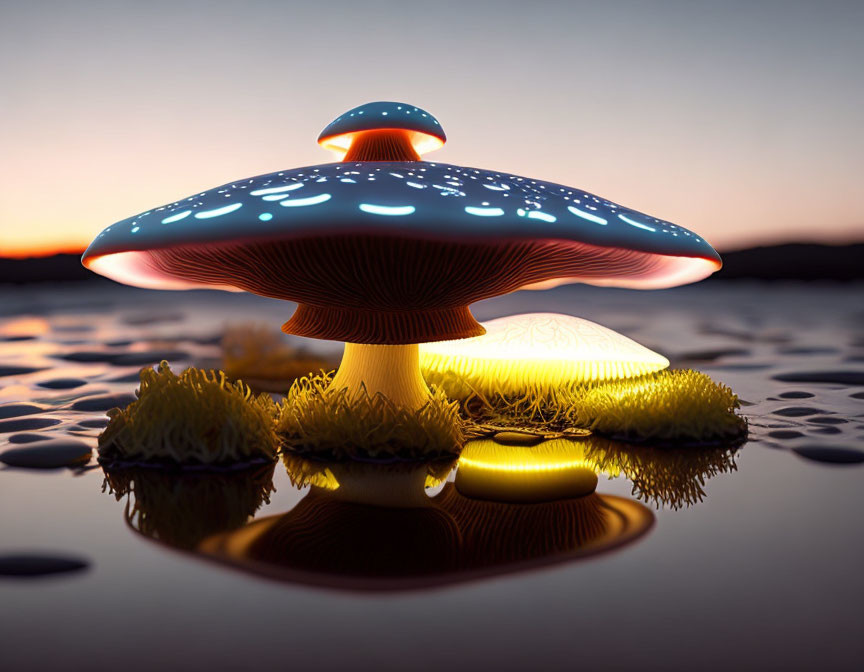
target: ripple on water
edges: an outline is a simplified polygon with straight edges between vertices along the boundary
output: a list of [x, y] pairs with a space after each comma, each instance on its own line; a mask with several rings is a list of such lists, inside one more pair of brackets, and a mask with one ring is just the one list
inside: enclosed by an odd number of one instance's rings
[[803, 433], [796, 430], [776, 430], [768, 432], [768, 436], [778, 439], [791, 439], [800, 438], [805, 436]]
[[827, 425], [835, 425], [846, 424], [848, 420], [840, 417], [834, 416], [819, 416], [815, 417], [808, 418], [807, 422], [812, 423]]
[[785, 417], [803, 417], [826, 412], [823, 410], [818, 408], [814, 408], [799, 406], [791, 406], [778, 409], [773, 412], [773, 414]]
[[813, 398], [816, 396], [811, 393], [803, 391], [789, 391], [778, 394], [779, 397], [785, 399], [798, 399]]
[[14, 444], [27, 443], [46, 440], [52, 438], [47, 434], [25, 433], [20, 433], [14, 434], [8, 437], [7, 441]]
[[39, 469], [53, 469], [65, 467], [81, 466], [90, 460], [92, 449], [87, 443], [73, 439], [59, 438], [36, 442], [8, 449], [0, 453], [0, 462], [13, 467]]
[[35, 414], [43, 412], [44, 408], [36, 405], [24, 403], [9, 403], [11, 404], [0, 405], [0, 419], [12, 418]]
[[832, 464], [857, 464], [864, 463], [864, 452], [852, 448], [837, 446], [805, 446], [801, 447], [793, 448], [794, 452], [805, 459]]
[[60, 390], [77, 388], [87, 384], [87, 381], [79, 378], [56, 378], [37, 383], [37, 386], [48, 389], [56, 389]]
[[830, 371], [809, 371], [789, 372], [775, 375], [772, 379], [784, 382], [832, 383], [843, 385], [864, 385], [864, 371], [844, 370], [832, 370]]
[[105, 411], [117, 407], [124, 407], [136, 399], [135, 394], [116, 394], [112, 395], [103, 395], [87, 397], [75, 401], [71, 406], [71, 410], [88, 412]]
[[106, 417], [80, 421], [77, 425], [84, 428], [103, 428], [107, 426], [110, 420]]
[[38, 367], [17, 366], [9, 365], [0, 365], [0, 377], [24, 375], [42, 370], [42, 368]]
[[60, 424], [61, 420], [56, 418], [46, 417], [27, 417], [29, 418], [0, 421], [0, 433], [15, 432], [40, 429]]
[[842, 430], [837, 427], [833, 426], [822, 426], [820, 427], [812, 428], [808, 431], [813, 434], [833, 435], [842, 433]]

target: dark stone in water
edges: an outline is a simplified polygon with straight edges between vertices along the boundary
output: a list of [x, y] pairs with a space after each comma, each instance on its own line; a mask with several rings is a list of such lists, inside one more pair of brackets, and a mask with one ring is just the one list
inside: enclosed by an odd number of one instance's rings
[[83, 398], [73, 403], [71, 409], [77, 411], [103, 411], [118, 407], [124, 407], [136, 399], [135, 395], [131, 394], [117, 394], [113, 395], [102, 395]]
[[520, 445], [527, 446], [534, 445], [542, 441], [542, 436], [525, 432], [513, 431], [502, 431], [494, 434], [493, 438], [496, 442], [507, 445]]
[[825, 383], [831, 383], [843, 385], [864, 385], [864, 371], [837, 370], [833, 371], [815, 371], [793, 372], [786, 373], [773, 376], [774, 380], [786, 382]]
[[75, 466], [84, 464], [91, 458], [92, 450], [88, 444], [72, 439], [52, 439], [38, 442], [20, 447], [12, 448], [0, 453], [0, 461], [10, 466], [17, 467], [39, 469], [50, 469]]
[[828, 425], [834, 425], [845, 424], [849, 421], [841, 417], [833, 416], [820, 416], [816, 417], [808, 418], [808, 422], [813, 423]]
[[9, 554], [0, 556], [0, 576], [7, 577], [33, 578], [85, 570], [89, 567], [90, 563], [82, 559], [70, 557], [57, 556], [42, 554]]
[[790, 439], [799, 438], [804, 436], [804, 434], [798, 431], [794, 430], [776, 430], [768, 433], [768, 436], [778, 439]]
[[22, 375], [31, 373], [42, 370], [42, 368], [5, 365], [0, 365], [0, 377]]
[[10, 418], [30, 415], [42, 412], [46, 409], [32, 404], [23, 403], [19, 404], [12, 403], [0, 406], [0, 419]]
[[0, 421], [0, 433], [13, 432], [40, 429], [60, 424], [61, 420], [54, 418], [48, 418], [32, 417], [28, 418]]
[[184, 351], [176, 350], [166, 350], [164, 351], [158, 351], [127, 353], [114, 356], [109, 361], [113, 364], [118, 366], [149, 365], [155, 364], [163, 360], [189, 360], [190, 354]]
[[87, 384], [87, 381], [77, 378], [57, 378], [37, 383], [37, 386], [48, 389], [73, 389]]
[[46, 434], [26, 433], [17, 433], [19, 434], [14, 434], [8, 437], [8, 442], [16, 444], [27, 443], [38, 441], [43, 441], [52, 438], [51, 436]]
[[800, 391], [790, 391], [788, 392], [780, 393], [778, 396], [785, 399], [795, 399], [812, 398], [816, 396], [808, 392]]
[[786, 407], [777, 410], [772, 414], [787, 417], [801, 417], [824, 412], [822, 409], [805, 407]]
[[86, 428], [103, 428], [107, 426], [109, 422], [109, 418], [99, 418], [97, 419], [85, 420], [78, 423], [78, 426]]
[[824, 355], [837, 354], [839, 349], [832, 347], [782, 347], [777, 349], [778, 354], [787, 355]]
[[822, 426], [810, 430], [810, 433], [828, 435], [841, 434], [842, 430], [837, 427], [833, 426]]
[[807, 446], [806, 447], [794, 448], [794, 452], [804, 458], [815, 461], [834, 464], [856, 464], [864, 462], [864, 452], [854, 449], [842, 447], [831, 447]]

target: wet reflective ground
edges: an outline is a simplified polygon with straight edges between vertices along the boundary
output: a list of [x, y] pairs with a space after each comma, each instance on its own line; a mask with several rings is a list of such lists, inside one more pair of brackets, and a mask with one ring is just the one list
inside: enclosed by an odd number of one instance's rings
[[[733, 387], [745, 402], [752, 440], [738, 450], [691, 454], [609, 444], [594, 447], [603, 467], [597, 497], [569, 507], [524, 509], [466, 506], [450, 483], [422, 515], [393, 515], [311, 498], [291, 485], [284, 466], [214, 478], [106, 475], [87, 454], [104, 422], [104, 409], [129, 401], [140, 367], [167, 357], [173, 365], [217, 363], [222, 326], [240, 322], [283, 323], [292, 308], [274, 300], [220, 293], [157, 293], [103, 285], [0, 289], [0, 452], [49, 446], [45, 457], [69, 469], [0, 469], [0, 667], [15, 669], [145, 668], [157, 665], [237, 669], [263, 664], [390, 669], [570, 669], [583, 665], [596, 669], [860, 669], [864, 648], [862, 633], [864, 464], [864, 286], [705, 284], [694, 287], [647, 293], [573, 287], [501, 297], [474, 306], [478, 320], [519, 312], [555, 311], [576, 314], [618, 330], [671, 358], [673, 366], [698, 368]], [[370, 576], [363, 562], [375, 553], [392, 564], [388, 574]], [[308, 346], [338, 353], [338, 344], [308, 342]]]

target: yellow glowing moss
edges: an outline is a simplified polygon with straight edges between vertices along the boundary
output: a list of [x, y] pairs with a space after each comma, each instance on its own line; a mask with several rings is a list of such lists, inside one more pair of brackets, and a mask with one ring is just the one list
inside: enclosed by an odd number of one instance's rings
[[314, 372], [333, 370], [336, 366], [336, 362], [288, 345], [284, 340], [285, 335], [266, 326], [256, 325], [237, 325], [226, 328], [222, 340], [223, 367], [230, 379], [242, 379], [259, 389], [286, 390], [295, 379]]
[[365, 390], [328, 389], [332, 379], [332, 374], [321, 374], [296, 380], [278, 408], [277, 431], [281, 434], [289, 448], [299, 453], [310, 453], [329, 459], [428, 459], [457, 455], [464, 441], [463, 422], [459, 415], [457, 403], [449, 400], [441, 390], [433, 389], [429, 401], [419, 410], [397, 406], [382, 394], [369, 395]]
[[620, 474], [631, 482], [633, 495], [647, 502], [653, 502], [658, 508], [663, 505], [676, 509], [702, 502], [706, 495], [704, 488], [706, 481], [719, 474], [737, 471], [736, 458], [737, 448], [723, 447], [709, 448], [696, 451], [683, 448], [656, 447], [645, 446], [631, 447], [596, 437], [584, 440], [586, 459], [594, 465], [597, 470], [612, 476]]
[[594, 383], [554, 386], [537, 384], [522, 390], [518, 395], [502, 392], [494, 381], [471, 380], [469, 384], [453, 374], [426, 373], [427, 381], [437, 386], [459, 401], [463, 413], [472, 421], [514, 427], [540, 427], [549, 429], [586, 428], [596, 433], [628, 440], [706, 443], [738, 440], [746, 434], [746, 421], [734, 412], [739, 406], [738, 398], [727, 386], [713, 381], [706, 375], [692, 370], [666, 370], [638, 378]]
[[161, 361], [157, 371], [147, 367], [141, 371], [138, 398], [123, 409], [113, 409], [108, 412], [110, 422], [99, 438], [100, 458], [121, 460], [213, 464], [245, 461], [257, 458], [273, 459], [280, 443], [274, 429], [275, 404], [269, 394], [254, 395], [242, 381], [230, 382], [224, 372], [190, 368], [175, 376], [166, 362]]
[[582, 442], [565, 439], [555, 439], [532, 446], [507, 445], [489, 439], [467, 442], [459, 459], [455, 485], [461, 494], [478, 499], [517, 502], [549, 501], [559, 499], [584, 496], [595, 491], [597, 484], [597, 476], [590, 463], [586, 461]]
[[518, 394], [522, 390], [535, 386], [550, 387], [639, 376], [669, 367], [668, 359], [624, 336], [593, 322], [573, 316], [550, 313], [534, 313], [509, 316], [483, 323], [486, 334], [472, 338], [423, 344], [420, 350], [421, 368], [428, 378], [432, 374], [460, 379], [466, 387], [473, 389], [494, 384], [497, 391], [506, 396]]
[[223, 473], [167, 473], [147, 467], [126, 468], [105, 470], [104, 488], [118, 500], [129, 497], [125, 515], [131, 527], [145, 536], [177, 547], [191, 549], [209, 535], [240, 527], [266, 502], [274, 488], [272, 484], [274, 465], [270, 463], [253, 468]]

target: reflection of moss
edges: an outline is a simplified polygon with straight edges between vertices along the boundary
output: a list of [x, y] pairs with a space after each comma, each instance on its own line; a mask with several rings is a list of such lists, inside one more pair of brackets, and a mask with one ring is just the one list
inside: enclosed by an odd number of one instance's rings
[[734, 413], [739, 406], [738, 397], [726, 386], [712, 381], [707, 375], [690, 370], [666, 370], [638, 378], [567, 386], [551, 386], [537, 385], [523, 391], [521, 396], [507, 395], [499, 391], [493, 381], [463, 379], [430, 371], [425, 372], [427, 381], [439, 387], [459, 402], [464, 413], [474, 422], [487, 422], [503, 425], [560, 429], [570, 427], [588, 428], [596, 433], [628, 440], [647, 441], [712, 442], [734, 440], [746, 434], [746, 421]]
[[249, 387], [240, 381], [230, 383], [223, 372], [187, 369], [178, 376], [171, 372], [166, 361], [162, 361], [157, 371], [150, 368], [141, 369], [138, 398], [125, 408], [108, 411], [110, 422], [99, 438], [100, 456], [105, 459], [213, 464], [248, 460], [254, 458], [274, 458], [278, 447], [278, 440], [273, 427], [275, 404], [268, 395], [253, 395]]
[[721, 473], [727, 473], [737, 470], [735, 459], [737, 447], [712, 447], [696, 451], [684, 448], [639, 446], [629, 446], [594, 437], [584, 440], [586, 460], [594, 464], [599, 470], [611, 475], [620, 474], [632, 482], [632, 494], [645, 502], [653, 502], [658, 508], [662, 505], [677, 509], [701, 502], [706, 495], [704, 487], [707, 480]]
[[319, 370], [328, 371], [335, 368], [336, 363], [291, 346], [285, 343], [283, 334], [266, 326], [256, 325], [235, 325], [226, 329], [222, 339], [223, 365], [228, 378], [254, 382], [255, 388], [277, 389], [286, 390], [294, 380], [300, 377]]
[[464, 440], [463, 425], [455, 402], [449, 401], [441, 390], [433, 390], [429, 402], [418, 411], [398, 407], [383, 395], [349, 394], [348, 389], [334, 390], [327, 389], [332, 377], [329, 373], [296, 380], [279, 407], [277, 430], [296, 452], [315, 454], [334, 459], [373, 458], [427, 459], [457, 455]]
[[128, 495], [126, 515], [131, 526], [142, 534], [176, 547], [191, 549], [209, 535], [240, 527], [264, 503], [269, 501], [269, 496], [273, 489], [272, 480], [274, 465], [270, 464], [231, 473], [167, 473], [144, 467], [105, 470], [103, 490], [107, 489], [118, 501]]

